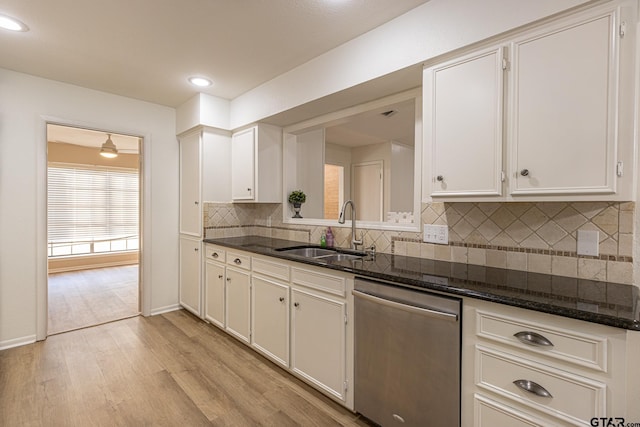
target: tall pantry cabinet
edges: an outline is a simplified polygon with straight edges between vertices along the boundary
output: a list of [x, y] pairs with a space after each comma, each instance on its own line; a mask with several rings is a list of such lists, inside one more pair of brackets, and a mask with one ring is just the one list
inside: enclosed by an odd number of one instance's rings
[[180, 170], [180, 197], [179, 210], [180, 216], [179, 229], [180, 233], [179, 254], [179, 304], [198, 316], [203, 318], [203, 297], [201, 288], [202, 266], [202, 240], [204, 236], [203, 207], [205, 201], [227, 201], [230, 197], [229, 173], [223, 173], [229, 169], [230, 157], [230, 136], [228, 132], [210, 128], [199, 128], [179, 136]]

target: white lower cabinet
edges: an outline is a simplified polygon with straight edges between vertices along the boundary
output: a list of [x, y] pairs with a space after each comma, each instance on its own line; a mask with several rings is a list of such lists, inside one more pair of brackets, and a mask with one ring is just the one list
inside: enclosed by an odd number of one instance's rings
[[346, 366], [346, 336], [347, 306], [346, 302], [324, 296], [304, 290], [292, 289], [292, 339], [291, 343], [292, 353], [291, 368], [296, 373], [332, 395], [339, 400], [345, 401], [347, 388], [345, 376]]
[[625, 366], [634, 361], [627, 360], [630, 346], [637, 346], [637, 332], [476, 300], [465, 298], [463, 318], [462, 391], [462, 425], [502, 427], [521, 426], [578, 426], [591, 425], [593, 419], [624, 417], [631, 419], [637, 411], [637, 399], [629, 398], [629, 387], [638, 381], [638, 373], [631, 379]]
[[219, 327], [224, 328], [225, 324], [225, 266], [219, 263], [206, 260], [205, 265], [205, 304], [204, 311], [205, 319]]
[[289, 367], [289, 285], [282, 283], [270, 278], [254, 274], [252, 278], [252, 333], [251, 346], [275, 362], [285, 367]]
[[275, 258], [227, 249], [211, 244], [205, 244], [205, 289], [204, 318], [211, 322], [290, 372], [348, 408], [353, 410], [353, 393], [349, 384], [353, 374], [353, 325], [350, 308], [352, 304], [353, 275]]
[[231, 267], [226, 267], [226, 298], [225, 302], [226, 320], [226, 324], [225, 329], [242, 341], [250, 343], [250, 318], [251, 314], [250, 309], [250, 272]]
[[201, 317], [201, 287], [200, 283], [201, 277], [201, 256], [200, 251], [201, 243], [200, 239], [187, 236], [181, 236], [179, 244], [179, 301], [182, 306], [197, 316]]

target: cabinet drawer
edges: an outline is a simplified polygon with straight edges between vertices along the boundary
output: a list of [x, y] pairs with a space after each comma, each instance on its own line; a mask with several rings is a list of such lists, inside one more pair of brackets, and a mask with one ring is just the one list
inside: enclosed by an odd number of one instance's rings
[[300, 285], [320, 290], [344, 297], [346, 296], [346, 282], [345, 278], [327, 274], [314, 270], [292, 267], [291, 272], [291, 279], [294, 284]]
[[259, 273], [289, 282], [290, 277], [289, 266], [284, 262], [278, 262], [265, 259], [258, 257], [252, 257], [252, 271], [258, 273]]
[[[580, 425], [587, 424], [591, 418], [604, 416], [606, 407], [606, 385], [602, 383], [530, 361], [480, 346], [476, 346], [476, 383], [479, 387], [493, 392], [514, 401], [562, 419], [573, 424]], [[523, 380], [535, 383], [530, 385], [534, 391], [539, 385], [551, 395], [544, 397], [531, 391], [525, 391], [513, 382]]]
[[250, 255], [242, 253], [237, 252], [227, 251], [226, 258], [226, 263], [237, 267], [242, 269], [249, 270], [251, 267], [251, 259]]
[[554, 423], [546, 422], [516, 409], [511, 406], [500, 403], [479, 394], [474, 394], [474, 417], [475, 419], [474, 426], [479, 427], [557, 427], [558, 423]]
[[[481, 311], [476, 311], [477, 336], [537, 353], [603, 372], [607, 372], [607, 339], [600, 336], [585, 334], [558, 328], [543, 324]], [[542, 337], [548, 341], [547, 345], [536, 344], [536, 340]], [[525, 343], [521, 342], [517, 337], [520, 333]]]
[[226, 262], [225, 259], [226, 251], [219, 247], [206, 244], [205, 247], [205, 255], [207, 260], [213, 260], [224, 263]]

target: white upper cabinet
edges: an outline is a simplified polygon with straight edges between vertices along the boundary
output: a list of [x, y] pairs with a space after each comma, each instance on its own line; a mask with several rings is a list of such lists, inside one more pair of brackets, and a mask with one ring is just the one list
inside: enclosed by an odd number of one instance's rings
[[510, 175], [512, 179], [511, 195], [544, 194], [613, 194], [616, 190], [616, 101], [617, 79], [615, 50], [617, 35], [614, 12], [538, 34], [534, 34], [511, 43], [512, 51], [510, 137], [512, 152]]
[[180, 233], [200, 237], [202, 233], [201, 194], [201, 132], [196, 132], [180, 138], [180, 218]]
[[426, 146], [424, 157], [426, 195], [438, 200], [532, 201], [575, 200], [634, 200], [634, 100], [631, 94], [635, 93], [635, 3], [622, 3], [619, 7], [606, 5], [548, 23], [494, 43], [493, 48], [480, 50], [424, 70], [424, 139]]
[[230, 172], [229, 168], [230, 154], [230, 133], [207, 128], [203, 128], [179, 137], [180, 157], [180, 233], [186, 235], [197, 237], [202, 237], [203, 229], [203, 202], [228, 202], [230, 198]]
[[502, 114], [504, 77], [502, 48], [477, 53], [427, 69], [424, 74], [424, 97], [426, 157], [431, 164], [431, 187], [433, 196], [500, 196], [502, 192]]
[[232, 200], [238, 202], [282, 203], [282, 130], [276, 127], [260, 124], [233, 134], [231, 150], [231, 178]]

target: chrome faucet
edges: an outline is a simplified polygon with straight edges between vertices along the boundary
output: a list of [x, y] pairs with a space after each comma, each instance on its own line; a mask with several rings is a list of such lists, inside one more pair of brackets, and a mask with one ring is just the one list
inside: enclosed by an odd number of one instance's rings
[[351, 226], [351, 249], [357, 250], [357, 245], [363, 245], [362, 235], [360, 240], [356, 239], [356, 206], [352, 200], [347, 200], [343, 205], [339, 217], [338, 221], [341, 225], [345, 223], [347, 205], [351, 206], [352, 221]]

